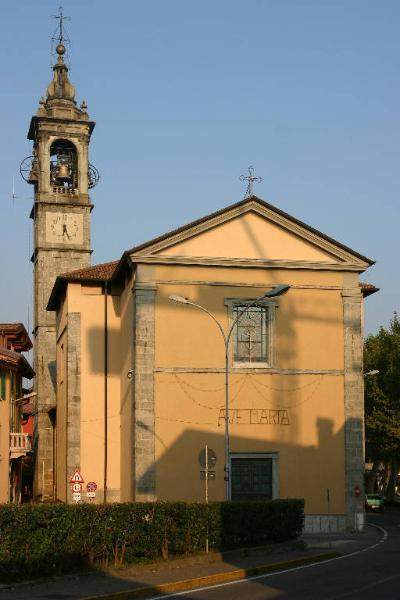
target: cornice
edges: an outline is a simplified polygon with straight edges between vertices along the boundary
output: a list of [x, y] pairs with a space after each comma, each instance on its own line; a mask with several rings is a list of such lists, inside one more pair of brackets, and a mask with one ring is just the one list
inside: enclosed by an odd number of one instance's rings
[[39, 246], [35, 247], [34, 253], [31, 259], [40, 252], [49, 252], [53, 251], [62, 252], [70, 252], [85, 253], [92, 254], [93, 250], [91, 249], [83, 248], [72, 244], [67, 247], [65, 245], [63, 246], [51, 245], [53, 246]]
[[[256, 368], [238, 367], [234, 366], [229, 369], [229, 373], [257, 374], [268, 374], [273, 375], [277, 374], [282, 375], [317, 375], [340, 376], [344, 376], [344, 370], [340, 369], [302, 369], [268, 368]], [[201, 367], [156, 367], [153, 372], [158, 373], [172, 374], [177, 373], [191, 373], [195, 374], [200, 373], [225, 373], [225, 368]]]
[[44, 208], [49, 206], [60, 207], [66, 207], [74, 209], [79, 208], [77, 209], [82, 209], [82, 208], [91, 210], [94, 206], [92, 203], [75, 201], [75, 202], [71, 201], [69, 202], [63, 201], [45, 200], [39, 199], [41, 200], [35, 200], [34, 205], [37, 207], [42, 207]]
[[329, 271], [347, 271], [362, 272], [366, 269], [368, 265], [352, 262], [332, 263], [301, 261], [275, 260], [236, 258], [202, 257], [170, 256], [133, 254], [129, 256], [134, 264], [153, 264], [184, 265], [198, 265], [206, 267], [210, 266], [225, 267], [231, 267], [281, 269], [293, 269]]

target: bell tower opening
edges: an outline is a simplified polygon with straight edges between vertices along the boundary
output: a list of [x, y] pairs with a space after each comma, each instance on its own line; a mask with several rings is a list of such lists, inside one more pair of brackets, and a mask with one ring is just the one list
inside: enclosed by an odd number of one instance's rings
[[53, 193], [67, 193], [73, 195], [77, 194], [78, 180], [78, 169], [77, 150], [73, 143], [68, 140], [62, 139], [57, 139], [51, 144], [50, 151], [50, 183]]

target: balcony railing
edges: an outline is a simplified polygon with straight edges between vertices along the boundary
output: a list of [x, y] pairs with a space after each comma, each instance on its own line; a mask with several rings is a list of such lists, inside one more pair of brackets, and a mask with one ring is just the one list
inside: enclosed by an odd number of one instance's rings
[[32, 451], [31, 435], [25, 433], [10, 433], [10, 458], [17, 458], [23, 456]]
[[71, 188], [63, 186], [53, 186], [53, 193], [60, 195], [64, 195], [73, 196], [77, 195], [78, 191], [76, 188]]

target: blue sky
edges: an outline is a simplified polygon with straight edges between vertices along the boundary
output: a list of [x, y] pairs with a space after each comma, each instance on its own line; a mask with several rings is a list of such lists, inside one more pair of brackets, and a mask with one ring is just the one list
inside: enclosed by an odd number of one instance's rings
[[[91, 195], [95, 205], [92, 223], [93, 262], [117, 259], [125, 249], [243, 198], [244, 189], [239, 177], [251, 163], [264, 181], [254, 189], [260, 197], [378, 262], [362, 278], [379, 286], [382, 291], [366, 300], [366, 332], [376, 332], [380, 324], [387, 325], [395, 310], [400, 310], [399, 256], [400, 110], [400, 2], [394, 0], [164, 0], [64, 0], [64, 12], [72, 18], [67, 24], [71, 45], [71, 79], [77, 90], [77, 101], [87, 100], [91, 118], [98, 122], [91, 143], [91, 160], [101, 172], [101, 182]], [[59, 3], [53, 0], [4, 2], [0, 27], [1, 74], [0, 103], [2, 114], [0, 177], [1, 200], [0, 269], [1, 275], [0, 320], [26, 320], [31, 301], [30, 228], [31, 188], [19, 178], [19, 162], [32, 151], [26, 136], [29, 123], [51, 78], [50, 38], [57, 24], [49, 16], [58, 12]], [[11, 199], [13, 175], [17, 198]]]

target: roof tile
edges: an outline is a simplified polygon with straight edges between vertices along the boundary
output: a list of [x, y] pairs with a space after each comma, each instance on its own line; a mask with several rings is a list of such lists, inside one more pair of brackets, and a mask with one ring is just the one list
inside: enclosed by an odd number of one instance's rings
[[60, 277], [69, 280], [107, 280], [111, 279], [120, 261], [117, 260], [92, 266], [91, 267], [83, 268], [61, 274]]
[[28, 379], [32, 379], [34, 375], [34, 371], [24, 356], [18, 352], [4, 348], [5, 347], [0, 347], [0, 363], [20, 369], [22, 375]]
[[359, 282], [359, 285], [361, 289], [361, 291], [364, 297], [366, 297], [370, 295], [379, 291], [379, 288], [378, 288], [374, 285], [370, 283], [364, 282]]

